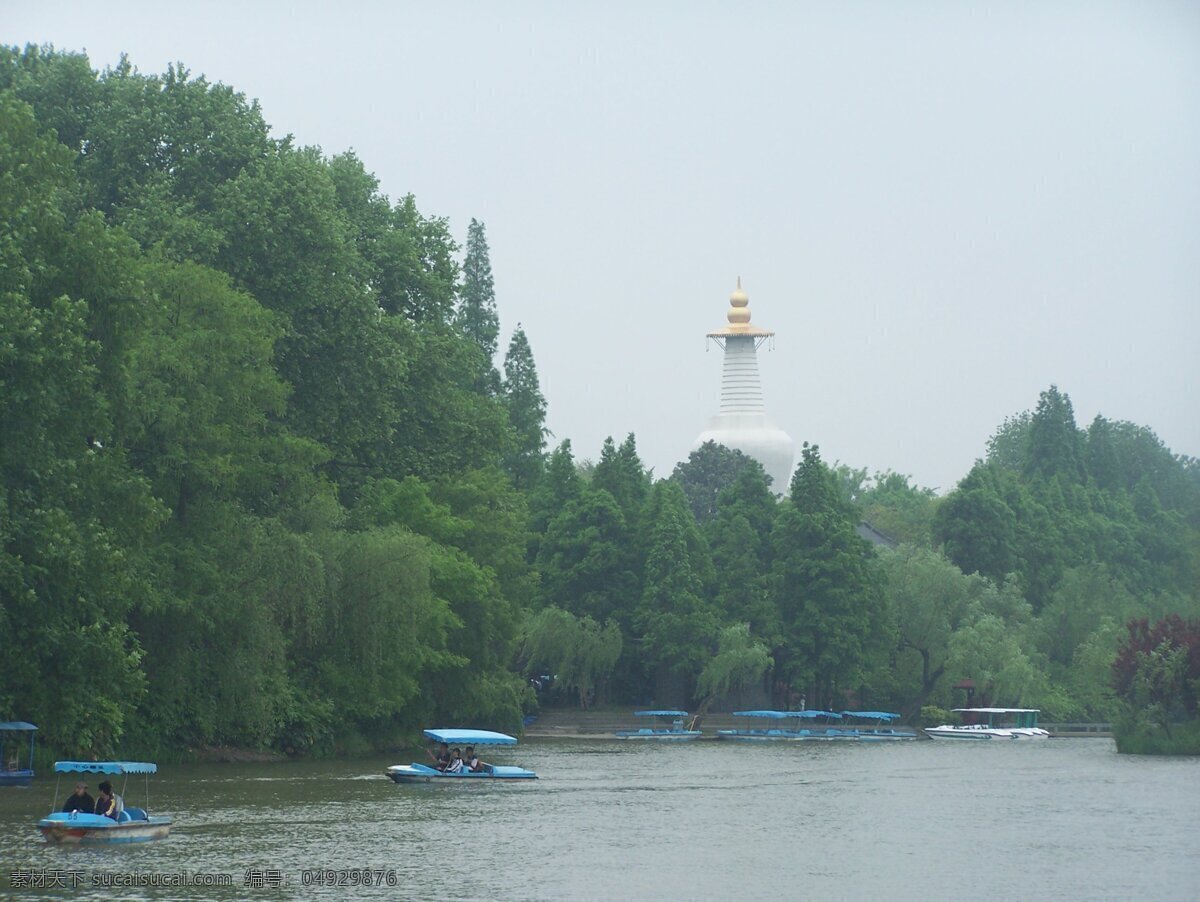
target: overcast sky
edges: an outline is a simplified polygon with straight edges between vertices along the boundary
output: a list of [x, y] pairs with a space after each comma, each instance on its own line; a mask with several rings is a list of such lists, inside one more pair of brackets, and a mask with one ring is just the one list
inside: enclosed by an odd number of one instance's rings
[[393, 200], [412, 192], [425, 215], [446, 216], [461, 243], [471, 216], [486, 222], [503, 335], [522, 322], [532, 345], [555, 439], [571, 438], [577, 457], [597, 457], [604, 436], [634, 432], [645, 464], [667, 476], [716, 411], [721, 358], [704, 333], [724, 325], [729, 294], [740, 274], [757, 324], [777, 331], [775, 351], [759, 351], [768, 415], [797, 441], [818, 442], [827, 461], [902, 472], [944, 493], [963, 477], [1003, 417], [1029, 408], [1052, 382], [1071, 395], [1081, 426], [1098, 413], [1150, 426], [1176, 452], [1200, 456], [1200, 9], [1196, 3], [621, 3], [151, 3], [0, 0], [0, 41], [87, 51], [95, 68], [114, 65], [123, 50], [143, 73], [160, 72], [173, 60], [259, 100], [272, 129], [332, 154], [353, 148]]

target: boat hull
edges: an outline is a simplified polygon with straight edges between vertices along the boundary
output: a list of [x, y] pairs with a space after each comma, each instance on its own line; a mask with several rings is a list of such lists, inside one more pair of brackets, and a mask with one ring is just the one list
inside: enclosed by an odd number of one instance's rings
[[168, 817], [149, 817], [143, 820], [132, 820], [119, 823], [101, 815], [58, 812], [40, 820], [37, 827], [48, 843], [68, 845], [107, 845], [141, 843], [165, 839], [169, 834], [173, 820]]
[[538, 779], [534, 772], [518, 767], [495, 765], [489, 765], [486, 771], [474, 772], [445, 773], [421, 764], [416, 763], [409, 765], [397, 765], [390, 767], [385, 771], [386, 775], [396, 783], [407, 784], [456, 782], [462, 783], [493, 780], [523, 780]]
[[1048, 739], [1050, 734], [1045, 730], [1038, 728], [992, 728], [976, 726], [942, 726], [933, 728], [927, 728], [923, 731], [931, 738], [961, 741], [1026, 741]]
[[34, 775], [34, 770], [11, 770], [7, 771], [0, 771], [0, 786], [29, 786]]
[[673, 731], [663, 730], [659, 731], [642, 729], [636, 730], [618, 731], [614, 734], [618, 739], [640, 741], [687, 741], [694, 740], [702, 735], [702, 731]]

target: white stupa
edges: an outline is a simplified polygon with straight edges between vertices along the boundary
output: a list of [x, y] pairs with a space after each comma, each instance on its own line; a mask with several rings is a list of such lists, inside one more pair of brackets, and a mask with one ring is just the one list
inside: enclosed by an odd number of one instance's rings
[[757, 348], [774, 336], [774, 332], [752, 325], [747, 293], [742, 290], [739, 277], [737, 288], [730, 296], [730, 309], [727, 314], [728, 325], [707, 335], [722, 348], [724, 355], [719, 413], [711, 419], [709, 427], [695, 441], [693, 451], [709, 440], [739, 451], [757, 460], [772, 479], [771, 490], [777, 494], [787, 494], [794, 458], [794, 442], [788, 435], [769, 421], [766, 415], [757, 361]]

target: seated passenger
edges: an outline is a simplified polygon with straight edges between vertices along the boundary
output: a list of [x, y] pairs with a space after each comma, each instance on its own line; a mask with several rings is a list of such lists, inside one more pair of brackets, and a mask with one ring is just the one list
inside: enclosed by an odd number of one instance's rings
[[427, 753], [434, 762], [438, 770], [444, 771], [451, 760], [451, 755], [447, 742], [440, 742], [436, 755], [432, 749], [426, 749]]
[[104, 781], [98, 785], [100, 790], [109, 794], [113, 800], [114, 808], [114, 812], [113, 817], [117, 819], [124, 810], [124, 805], [122, 797], [114, 792], [109, 781]]
[[451, 754], [451, 759], [449, 763], [444, 769], [444, 773], [461, 773], [464, 769], [464, 764], [462, 759], [460, 750], [456, 747]]
[[87, 783], [80, 781], [75, 784], [74, 792], [67, 798], [61, 810], [67, 812], [94, 813], [95, 807], [94, 800], [87, 791]]
[[111, 785], [106, 781], [99, 784], [99, 793], [96, 800], [94, 813], [100, 815], [116, 820], [118, 816], [115, 796], [112, 794]]
[[476, 755], [473, 747], [468, 746], [465, 751], [463, 762], [466, 769], [472, 772], [483, 772], [487, 767]]

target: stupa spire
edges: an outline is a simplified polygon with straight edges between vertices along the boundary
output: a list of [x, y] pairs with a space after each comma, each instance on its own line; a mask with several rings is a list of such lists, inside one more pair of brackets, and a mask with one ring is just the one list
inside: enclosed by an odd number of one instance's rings
[[724, 351], [719, 412], [710, 422], [710, 427], [697, 438], [694, 448], [710, 440], [757, 459], [772, 480], [772, 489], [777, 493], [787, 492], [794, 456], [794, 444], [790, 437], [767, 419], [757, 360], [757, 348], [775, 333], [752, 324], [748, 295], [742, 287], [739, 275], [726, 316], [729, 325], [707, 334]]

